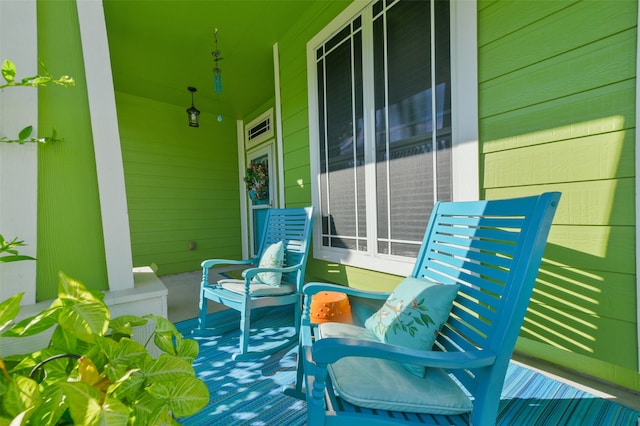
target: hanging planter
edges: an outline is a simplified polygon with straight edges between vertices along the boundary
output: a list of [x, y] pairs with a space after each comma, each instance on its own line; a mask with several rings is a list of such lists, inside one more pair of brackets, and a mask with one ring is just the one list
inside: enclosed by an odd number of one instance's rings
[[254, 204], [269, 204], [269, 181], [268, 170], [264, 164], [251, 162], [246, 169], [246, 173], [244, 180], [250, 198]]

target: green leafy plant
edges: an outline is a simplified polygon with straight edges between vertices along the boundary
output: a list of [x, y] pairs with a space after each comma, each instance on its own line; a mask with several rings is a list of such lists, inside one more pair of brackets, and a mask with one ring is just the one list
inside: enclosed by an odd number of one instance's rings
[[[88, 290], [83, 284], [60, 273], [57, 299], [46, 309], [36, 315], [15, 323], [22, 294], [18, 294], [0, 303], [0, 339], [32, 336], [55, 327], [48, 346], [32, 353], [0, 358], [0, 425], [63, 425], [67, 424], [98, 425], [179, 425], [176, 419], [194, 414], [201, 410], [209, 401], [209, 392], [203, 381], [196, 377], [192, 364], [199, 351], [197, 341], [183, 338], [171, 322], [164, 318], [152, 315], [142, 317], [127, 315], [111, 319], [102, 293]], [[132, 339], [133, 327], [146, 324], [149, 319], [155, 323], [155, 329], [145, 347]], [[146, 348], [151, 339], [163, 353], [154, 359]]]
[[[44, 87], [50, 83], [66, 87], [75, 85], [74, 79], [66, 75], [56, 79], [48, 71], [43, 63], [39, 64], [43, 71], [42, 74], [17, 80], [16, 77], [17, 70], [15, 64], [9, 60], [5, 60], [2, 65], [1, 73], [5, 83], [0, 85], [0, 90], [11, 87]], [[17, 139], [12, 139], [6, 136], [0, 136], [0, 142], [11, 143], [18, 143], [23, 144], [29, 142], [37, 143], [58, 142], [64, 140], [57, 137], [57, 132], [53, 128], [51, 136], [41, 137], [32, 136], [33, 130], [33, 126], [30, 125], [22, 129], [19, 133]]]
[[24, 241], [15, 239], [8, 241], [0, 234], [0, 263], [27, 260], [35, 260], [33, 257], [25, 255], [21, 255], [17, 249], [17, 247], [25, 246]]

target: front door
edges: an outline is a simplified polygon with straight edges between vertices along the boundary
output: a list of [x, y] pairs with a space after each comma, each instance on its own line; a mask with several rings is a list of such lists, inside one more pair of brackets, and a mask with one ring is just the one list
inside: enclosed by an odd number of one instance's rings
[[[252, 171], [254, 178], [255, 185], [253, 190], [247, 191], [249, 211], [249, 221], [250, 253], [252, 256], [256, 255], [264, 227], [267, 209], [271, 207], [275, 207], [276, 185], [277, 174], [276, 169], [276, 163], [273, 159], [273, 148], [274, 142], [272, 140], [247, 153], [247, 169]], [[264, 181], [266, 177], [269, 181]]]

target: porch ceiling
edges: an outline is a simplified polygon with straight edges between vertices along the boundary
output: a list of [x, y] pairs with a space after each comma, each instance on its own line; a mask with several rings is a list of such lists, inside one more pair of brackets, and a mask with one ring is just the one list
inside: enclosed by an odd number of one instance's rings
[[[195, 96], [195, 104], [201, 110], [235, 119], [249, 113], [273, 95], [273, 59], [272, 46], [296, 21], [304, 18], [318, 0], [198, 0], [103, 0], [115, 90], [159, 101], [188, 107], [192, 101], [186, 86], [195, 86], [198, 90]], [[224, 59], [219, 63], [222, 70], [222, 93], [215, 94], [213, 83], [214, 28], [218, 28], [219, 49]]]

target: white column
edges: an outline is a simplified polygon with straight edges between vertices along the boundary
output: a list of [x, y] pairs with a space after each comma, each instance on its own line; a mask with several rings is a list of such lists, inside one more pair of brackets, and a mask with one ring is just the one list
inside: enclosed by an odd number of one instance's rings
[[[640, 133], [636, 129], [635, 136], [635, 149], [636, 179], [635, 183], [636, 221], [636, 279], [637, 297], [636, 302], [637, 324], [636, 328], [638, 337], [637, 341], [638, 343], [638, 371], [640, 371], [640, 275], [639, 271], [640, 265]], [[637, 33], [637, 42], [636, 85], [636, 123], [640, 123], [640, 82], [638, 78], [638, 73], [640, 69], [640, 46]], [[638, 14], [638, 22], [640, 25], [640, 11]]]
[[479, 196], [479, 154], [478, 150], [479, 136], [478, 114], [477, 43], [477, 1], [450, 2], [450, 18], [452, 31], [451, 45], [452, 95], [452, 163], [456, 165], [452, 169], [453, 191], [453, 201], [478, 200]]
[[238, 164], [239, 176], [239, 190], [241, 226], [242, 256], [243, 259], [248, 259], [251, 254], [248, 241], [249, 241], [248, 220], [247, 212], [248, 208], [246, 200], [246, 195], [245, 184], [243, 179], [246, 168], [245, 157], [246, 155], [244, 145], [244, 122], [241, 120], [237, 120], [236, 123], [237, 145]]
[[277, 43], [273, 45], [274, 77], [275, 97], [275, 114], [277, 149], [276, 147], [277, 155], [278, 185], [279, 183], [278, 191], [279, 197], [277, 201], [277, 207], [284, 208], [285, 206], [285, 194], [284, 171], [284, 154], [282, 129], [281, 104], [281, 92], [279, 58], [279, 52], [278, 45]]
[[77, 6], [81, 36], [95, 154], [105, 247], [107, 272], [110, 290], [121, 290], [133, 288], [132, 258], [122, 156], [118, 128], [115, 98], [102, 0], [77, 0]]
[[[20, 249], [21, 254], [36, 256], [37, 232], [37, 144], [30, 143], [25, 145], [0, 143], [0, 233], [7, 239], [19, 238], [29, 245]], [[18, 79], [35, 75], [38, 71], [37, 54], [37, 20], [35, 0], [23, 0], [19, 1], [0, 1], [0, 62], [9, 59], [16, 64]], [[37, 89], [33, 88], [16, 87], [3, 89], [0, 93], [0, 135], [15, 139], [21, 129], [29, 125], [34, 125], [33, 136], [37, 135], [38, 110]], [[25, 292], [22, 301], [23, 305], [35, 303], [36, 285], [36, 261], [22, 261], [19, 262], [0, 263], [0, 301], [20, 292]]]

